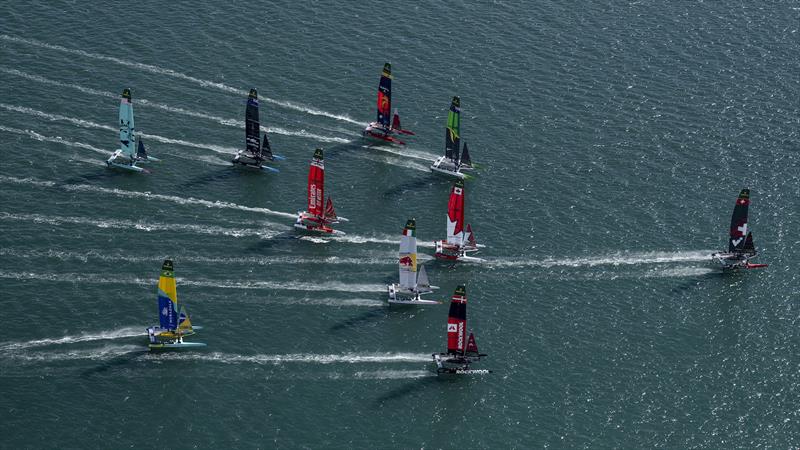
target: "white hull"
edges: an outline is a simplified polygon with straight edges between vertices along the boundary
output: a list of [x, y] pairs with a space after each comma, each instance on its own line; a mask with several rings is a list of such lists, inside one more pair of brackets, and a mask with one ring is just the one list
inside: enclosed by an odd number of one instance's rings
[[396, 304], [417, 305], [431, 305], [442, 303], [438, 301], [422, 299], [421, 295], [425, 293], [430, 293], [433, 291], [417, 292], [402, 288], [396, 284], [391, 284], [387, 286], [388, 290], [388, 302]]
[[450, 177], [464, 180], [463, 179], [467, 178], [467, 175], [461, 172], [459, 168], [449, 160], [443, 156], [437, 159], [430, 167], [431, 171], [443, 175]]
[[470, 364], [477, 361], [480, 361], [480, 357], [471, 358], [471, 357], [455, 359], [451, 357], [453, 355], [441, 354], [432, 354], [433, 358], [437, 366], [437, 374], [452, 374], [457, 375], [480, 374], [486, 374], [491, 373], [491, 370], [485, 369], [471, 369]]

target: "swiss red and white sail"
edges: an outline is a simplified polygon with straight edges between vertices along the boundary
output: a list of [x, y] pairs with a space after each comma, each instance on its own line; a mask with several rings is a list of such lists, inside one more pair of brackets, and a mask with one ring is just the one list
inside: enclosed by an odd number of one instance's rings
[[318, 147], [315, 152], [310, 164], [308, 179], [308, 208], [307, 212], [311, 215], [316, 217], [323, 218], [325, 213], [324, 206], [324, 167], [323, 150]]
[[467, 301], [465, 285], [459, 285], [451, 299], [447, 325], [447, 353], [455, 355], [463, 355], [466, 347], [466, 307]]
[[457, 180], [452, 188], [448, 204], [447, 221], [447, 243], [462, 246], [464, 241], [464, 183], [461, 179]]
[[416, 278], [417, 272], [417, 247], [415, 233], [415, 219], [409, 219], [404, 227], [400, 242], [399, 253], [399, 283], [401, 287], [410, 290], [414, 290], [417, 282]]

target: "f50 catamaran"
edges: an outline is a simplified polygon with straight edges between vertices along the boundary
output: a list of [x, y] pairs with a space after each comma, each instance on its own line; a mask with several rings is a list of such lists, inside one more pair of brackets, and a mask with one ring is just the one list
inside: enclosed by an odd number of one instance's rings
[[465, 285], [459, 285], [452, 296], [447, 323], [447, 352], [432, 355], [437, 367], [437, 374], [481, 374], [492, 373], [488, 369], [471, 369], [470, 365], [488, 355], [479, 352], [474, 335], [470, 331], [468, 339], [466, 334], [467, 326], [467, 299]]
[[377, 121], [371, 123], [364, 129], [362, 133], [364, 137], [373, 139], [382, 142], [405, 145], [403, 141], [394, 136], [398, 134], [409, 135], [415, 135], [411, 131], [402, 129], [399, 116], [396, 109], [390, 123], [391, 103], [391, 83], [392, 79], [390, 63], [385, 63], [379, 83], [377, 101]]
[[303, 211], [298, 213], [298, 217], [294, 226], [298, 229], [303, 231], [333, 234], [344, 234], [343, 232], [332, 229], [329, 225], [339, 223], [339, 221], [344, 219], [337, 216], [330, 195], [327, 199], [327, 203], [323, 207], [324, 195], [324, 168], [323, 149], [316, 149], [310, 164], [308, 180], [308, 211]]
[[158, 285], [158, 302], [160, 325], [147, 328], [150, 341], [149, 346], [150, 350], [202, 347], [207, 344], [196, 342], [186, 342], [184, 338], [193, 335], [198, 327], [193, 327], [187, 310], [178, 301], [173, 265], [172, 261], [168, 259], [163, 262]]
[[145, 170], [141, 167], [137, 166], [136, 163], [147, 163], [160, 160], [148, 155], [145, 149], [144, 144], [141, 138], [138, 139], [138, 148], [136, 145], [134, 118], [131, 91], [127, 87], [122, 93], [119, 110], [120, 144], [120, 148], [114, 152], [107, 161], [107, 165], [112, 168], [136, 172], [141, 172]]
[[465, 199], [464, 182], [460, 179], [455, 182], [451, 192], [448, 204], [447, 221], [447, 235], [446, 240], [435, 241], [436, 248], [435, 257], [440, 259], [458, 261], [483, 261], [483, 259], [469, 256], [466, 254], [478, 251], [478, 245], [473, 233], [470, 225], [466, 223], [466, 229], [464, 219]]
[[452, 100], [448, 116], [446, 131], [446, 138], [445, 155], [437, 159], [430, 167], [433, 172], [444, 175], [461, 179], [469, 178], [462, 170], [473, 170], [473, 165], [471, 160], [466, 142], [464, 144], [463, 151], [460, 147], [461, 138], [460, 129], [460, 97], [454, 96]]
[[277, 168], [264, 165], [265, 161], [273, 161], [286, 159], [284, 157], [273, 153], [266, 131], [263, 136], [263, 142], [260, 138], [260, 127], [259, 106], [257, 90], [252, 88], [249, 93], [245, 113], [246, 146], [244, 150], [239, 151], [233, 160], [233, 164], [246, 166], [273, 172], [280, 172]]
[[389, 303], [406, 304], [412, 305], [417, 304], [424, 305], [441, 303], [437, 301], [421, 299], [421, 295], [433, 292], [434, 286], [430, 285], [424, 266], [420, 265], [417, 273], [417, 251], [415, 218], [407, 221], [400, 240], [399, 259], [399, 284], [388, 284]]
[[712, 260], [721, 265], [723, 269], [737, 269], [741, 268], [748, 269], [768, 267], [768, 264], [755, 264], [748, 262], [751, 258], [755, 257], [757, 253], [753, 241], [752, 234], [749, 230], [748, 223], [748, 213], [750, 201], [749, 189], [742, 189], [737, 199], [731, 219], [728, 251], [716, 253], [712, 254]]

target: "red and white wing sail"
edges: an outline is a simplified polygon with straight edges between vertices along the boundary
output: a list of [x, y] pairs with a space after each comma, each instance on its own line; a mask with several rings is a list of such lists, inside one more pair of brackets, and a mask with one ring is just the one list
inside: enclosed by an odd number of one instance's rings
[[415, 219], [409, 219], [406, 224], [401, 237], [399, 251], [399, 283], [401, 287], [412, 291], [416, 285], [416, 280], [417, 264], [416, 260], [417, 256], [417, 249], [415, 233]]
[[452, 188], [448, 204], [447, 223], [447, 243], [460, 246], [463, 245], [464, 239], [464, 182], [461, 180], [457, 180]]
[[447, 352], [450, 354], [456, 354], [460, 355], [464, 353], [466, 344], [466, 302], [467, 304], [466, 290], [464, 285], [459, 285], [451, 299], [447, 325]]
[[310, 165], [308, 180], [308, 214], [322, 218], [324, 215], [324, 162], [322, 149], [316, 149]]

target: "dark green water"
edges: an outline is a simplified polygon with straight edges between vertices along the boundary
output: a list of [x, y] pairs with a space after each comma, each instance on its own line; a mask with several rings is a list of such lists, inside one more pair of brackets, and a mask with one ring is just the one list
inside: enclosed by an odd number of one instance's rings
[[[199, 5], [195, 2], [141, 2], [104, 10], [86, 2], [9, 2], [0, 5], [0, 307], [0, 447], [402, 448], [691, 448], [796, 447], [800, 441], [798, 230], [800, 226], [800, 4], [795, 2], [469, 3], [412, 3], [379, 11], [361, 4], [313, 3]], [[454, 266], [434, 261], [425, 264], [442, 300], [460, 283], [468, 284], [470, 322], [493, 375], [452, 379], [436, 378], [429, 354], [444, 350], [446, 306], [404, 309], [385, 306], [385, 283], [396, 280], [396, 240], [407, 217], [416, 217], [421, 242], [443, 238], [449, 182], [426, 171], [443, 146], [445, 116], [452, 94], [462, 98], [462, 133], [482, 171], [467, 187], [467, 216], [484, 248], [484, 264]], [[156, 321], [155, 284], [161, 259], [174, 257], [180, 298], [189, 305], [207, 350], [177, 354], [149, 355], [143, 329]], [[348, 235], [329, 242], [294, 239], [292, 214], [304, 207], [308, 161], [316, 146], [325, 146], [327, 184]], [[708, 254], [723, 247], [733, 201], [742, 186], [752, 189], [751, 224], [766, 270], [724, 275], [710, 264]], [[278, 175], [236, 171], [225, 165], [243, 144], [243, 91], [257, 86], [274, 150], [287, 156]], [[133, 90], [137, 126], [153, 154], [164, 159], [147, 176], [108, 172], [102, 161], [116, 148], [118, 95], [125, 86]], [[358, 135], [373, 115], [380, 66], [393, 62], [395, 104], [416, 136], [404, 149], [368, 148]]]

